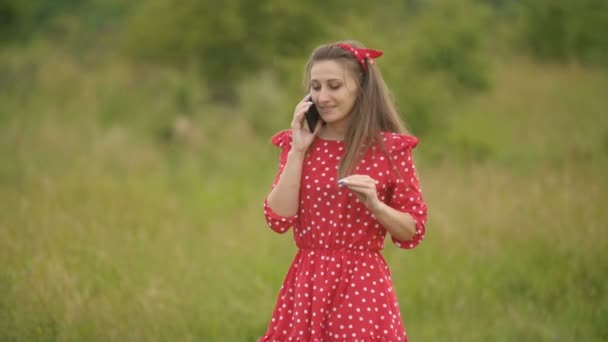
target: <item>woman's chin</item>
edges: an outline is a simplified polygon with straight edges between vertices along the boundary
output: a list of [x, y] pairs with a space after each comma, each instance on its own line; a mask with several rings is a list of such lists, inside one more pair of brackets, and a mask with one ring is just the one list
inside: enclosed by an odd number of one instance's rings
[[322, 113], [321, 118], [325, 123], [331, 124], [334, 124], [342, 122], [348, 119], [348, 116], [343, 116], [335, 114], [323, 114]]
[[323, 121], [327, 123], [332, 123], [336, 121], [337, 121], [337, 116], [333, 113], [320, 113], [320, 116]]

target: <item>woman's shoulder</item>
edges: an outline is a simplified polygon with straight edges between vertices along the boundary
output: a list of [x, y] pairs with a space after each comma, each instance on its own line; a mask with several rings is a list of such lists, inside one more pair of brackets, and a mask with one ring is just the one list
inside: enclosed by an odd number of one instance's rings
[[417, 137], [407, 134], [398, 133], [392, 132], [382, 132], [381, 134], [383, 143], [389, 152], [397, 152], [409, 149], [413, 149], [418, 145], [419, 141]]
[[271, 139], [272, 144], [279, 147], [284, 148], [290, 146], [292, 141], [292, 133], [291, 129], [287, 129], [278, 132], [273, 135]]

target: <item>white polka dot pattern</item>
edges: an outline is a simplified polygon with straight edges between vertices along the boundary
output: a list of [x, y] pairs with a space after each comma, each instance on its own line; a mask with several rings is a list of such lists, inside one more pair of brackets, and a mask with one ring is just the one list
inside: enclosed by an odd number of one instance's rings
[[[283, 217], [273, 212], [264, 200], [264, 214], [269, 227], [279, 233], [284, 233], [293, 227], [294, 239], [299, 249], [282, 286], [267, 332], [259, 341], [407, 341], [388, 267], [380, 253], [387, 231], [350, 191], [337, 185], [337, 169], [344, 150], [344, 142], [315, 139], [303, 164], [298, 215]], [[418, 141], [415, 137], [392, 133], [382, 133], [386, 153], [377, 145], [367, 151], [354, 173], [368, 175], [377, 180], [378, 198], [394, 208], [410, 214], [416, 222], [416, 235], [407, 241], [392, 240], [399, 248], [415, 248], [424, 238], [427, 210], [421, 192], [411, 153]], [[278, 181], [291, 146], [291, 130], [286, 130], [275, 135], [271, 141], [282, 149], [278, 172], [273, 183], [273, 188]]]

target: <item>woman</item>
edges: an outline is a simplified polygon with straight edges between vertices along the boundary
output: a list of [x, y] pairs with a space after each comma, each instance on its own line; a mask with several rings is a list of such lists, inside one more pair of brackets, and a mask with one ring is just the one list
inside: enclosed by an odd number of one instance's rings
[[[305, 89], [310, 92], [296, 107], [290, 130], [278, 132], [271, 141], [282, 149], [278, 172], [270, 193], [264, 201], [264, 213], [268, 224], [275, 232], [284, 233], [293, 226], [294, 239], [299, 249], [283, 283], [269, 326], [261, 341], [407, 341], [388, 267], [380, 252], [387, 232], [398, 247], [407, 249], [416, 247], [424, 237], [427, 212], [414, 168], [412, 150], [417, 144], [417, 138], [408, 135], [390, 98], [387, 87], [373, 59], [381, 56], [383, 52], [362, 48], [358, 42], [342, 42], [320, 46], [313, 52], [305, 70]], [[314, 104], [321, 117], [314, 128], [306, 127], [305, 115]]]

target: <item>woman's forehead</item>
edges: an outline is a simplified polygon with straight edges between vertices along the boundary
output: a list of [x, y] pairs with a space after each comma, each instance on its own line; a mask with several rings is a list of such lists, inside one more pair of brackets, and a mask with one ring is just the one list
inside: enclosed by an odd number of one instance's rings
[[310, 73], [311, 81], [319, 81], [340, 80], [344, 80], [347, 78], [352, 76], [348, 70], [343, 64], [333, 60], [325, 60], [316, 62], [312, 65]]

